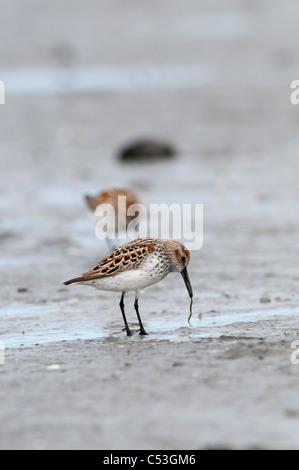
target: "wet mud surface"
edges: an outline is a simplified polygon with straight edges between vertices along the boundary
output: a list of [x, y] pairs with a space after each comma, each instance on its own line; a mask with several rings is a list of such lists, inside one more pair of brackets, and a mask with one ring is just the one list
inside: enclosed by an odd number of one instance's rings
[[[193, 2], [172, 2], [172, 8], [155, 1], [143, 6], [87, 2], [74, 8], [63, 2], [63, 12], [73, 11], [67, 26], [58, 9], [36, 9], [36, 1], [26, 0], [26, 12], [17, 1], [4, 2], [0, 23], [11, 49], [0, 47], [0, 60], [6, 77], [15, 77], [1, 110], [0, 267], [1, 288], [0, 311], [0, 339], [5, 349], [5, 364], [0, 365], [0, 413], [1, 417], [0, 442], [1, 449], [114, 449], [299, 448], [298, 419], [299, 367], [293, 341], [298, 340], [299, 295], [298, 240], [299, 185], [298, 134], [299, 108], [290, 103], [290, 82], [296, 79], [299, 58], [295, 2], [213, 2], [205, 7]], [[139, 307], [149, 337], [125, 337], [117, 293], [101, 292], [82, 286], [66, 287], [61, 284], [93, 267], [107, 252], [107, 245], [95, 237], [94, 222], [89, 216], [83, 197], [111, 184], [131, 187], [144, 203], [198, 203], [204, 205], [204, 242], [201, 250], [192, 252], [188, 269], [194, 292], [192, 327], [188, 327], [189, 298], [180, 275], [170, 274], [162, 283], [141, 292]], [[174, 158], [161, 161], [123, 162], [118, 159], [119, 148], [133, 140], [148, 137], [168, 142], [177, 150]], [[31, 31], [9, 29], [12, 13], [23, 20], [34, 11], [37, 19]], [[85, 81], [92, 65], [121, 67], [122, 73], [106, 68], [102, 83]], [[133, 293], [126, 296], [126, 315], [133, 330], [137, 330]], [[180, 67], [175, 82], [165, 67]], [[40, 71], [46, 68], [55, 72], [49, 82]], [[77, 28], [90, 33], [77, 38]], [[76, 78], [81, 77], [82, 89], [78, 90]], [[74, 80], [68, 88], [61, 79]], [[18, 46], [21, 40], [24, 45], [22, 57]]]

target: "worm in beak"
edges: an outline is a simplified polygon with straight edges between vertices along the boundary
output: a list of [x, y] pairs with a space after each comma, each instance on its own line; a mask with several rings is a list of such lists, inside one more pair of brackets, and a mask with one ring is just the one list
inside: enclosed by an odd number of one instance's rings
[[181, 270], [181, 274], [183, 278], [187, 289], [191, 300], [190, 301], [190, 313], [188, 318], [188, 322], [191, 327], [190, 320], [192, 316], [193, 295], [193, 292], [191, 284], [187, 270], [187, 268], [184, 268], [182, 272]]

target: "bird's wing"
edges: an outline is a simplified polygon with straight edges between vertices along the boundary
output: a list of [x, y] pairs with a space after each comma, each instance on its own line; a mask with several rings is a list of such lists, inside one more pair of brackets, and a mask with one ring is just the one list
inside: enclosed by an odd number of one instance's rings
[[148, 237], [146, 238], [138, 239], [128, 243], [116, 249], [104, 258], [95, 266], [92, 269], [78, 277], [65, 282], [64, 284], [67, 285], [78, 282], [82, 282], [95, 279], [108, 278], [106, 277], [114, 276], [128, 269], [138, 269], [140, 265], [144, 262], [148, 254], [153, 252], [156, 248], [155, 239]]

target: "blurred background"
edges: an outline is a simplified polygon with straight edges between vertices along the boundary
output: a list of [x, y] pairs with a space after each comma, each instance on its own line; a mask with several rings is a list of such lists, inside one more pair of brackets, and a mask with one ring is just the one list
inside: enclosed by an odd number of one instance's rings
[[[88, 217], [84, 196], [115, 184], [134, 189], [143, 203], [204, 203], [204, 245], [200, 251], [192, 253], [190, 273], [195, 294], [194, 315], [213, 313], [253, 312], [270, 305], [275, 311], [281, 307], [280, 299], [286, 299], [284, 306], [292, 309], [298, 302], [298, 225], [299, 191], [298, 179], [299, 107], [290, 103], [291, 82], [299, 78], [298, 18], [299, 8], [297, 0], [213, 0], [209, 1], [181, 0], [84, 0], [0, 0], [0, 78], [6, 86], [6, 103], [0, 106], [0, 204], [1, 292], [0, 311], [6, 343], [12, 347], [69, 338], [97, 337], [101, 328], [108, 328], [119, 315], [116, 296], [92, 294], [88, 289], [66, 290], [61, 283], [91, 268], [107, 251], [107, 246], [95, 238], [93, 221]], [[187, 320], [185, 286], [174, 287], [174, 278], [164, 283], [178, 298], [177, 303], [158, 290], [152, 293], [153, 307], [144, 306], [144, 322], [155, 329], [162, 312], [178, 313], [177, 327]], [[142, 137], [165, 142], [176, 151], [172, 158], [121, 160], [118, 154], [123, 147]], [[157, 311], [157, 317], [146, 316], [151, 309]]]
[[[295, 0], [283, 2], [213, 0], [207, 4], [193, 0], [183, 2], [173, 0], [143, 2], [131, 0], [103, 2], [88, 0], [84, 3], [71, 0], [61, 2], [1, 0], [0, 24], [2, 35], [0, 50], [0, 78], [6, 86], [6, 104], [1, 106], [1, 145], [0, 149], [1, 191], [1, 241], [4, 255], [3, 266], [26, 264], [37, 255], [51, 265], [56, 255], [66, 255], [61, 271], [61, 280], [70, 275], [77, 265], [79, 271], [93, 263], [95, 242], [94, 227], [88, 218], [83, 196], [115, 184], [134, 189], [145, 204], [163, 202], [191, 202], [204, 204], [204, 242], [211, 255], [214, 250], [229, 257], [242, 233], [260, 233], [261, 226], [272, 231], [279, 227], [288, 231], [298, 221], [297, 149], [299, 108], [290, 103], [290, 82], [296, 78], [299, 51], [296, 45], [298, 9]], [[139, 138], [150, 138], [164, 141], [176, 150], [176, 158], [129, 162], [119, 160], [118, 155], [122, 147]], [[73, 254], [81, 258], [80, 266], [74, 259], [66, 268]], [[11, 288], [6, 286], [6, 297], [11, 301]], [[245, 237], [241, 250], [249, 242]], [[82, 260], [89, 252], [90, 259]], [[230, 240], [223, 240], [224, 232]], [[55, 281], [59, 277], [55, 267]]]
[[[1, 24], [2, 38], [0, 50], [1, 78], [6, 87], [6, 105], [1, 107], [1, 211], [7, 231], [15, 228], [16, 220], [24, 226], [23, 238], [29, 228], [44, 229], [44, 237], [53, 236], [58, 215], [71, 219], [76, 211], [83, 211], [82, 195], [113, 183], [127, 185], [145, 193], [141, 196], [149, 202], [190, 199], [208, 204], [221, 192], [220, 218], [227, 211], [250, 212], [252, 208], [244, 191], [246, 184], [250, 185], [250, 197], [264, 200], [271, 196], [280, 204], [289, 196], [282, 189], [289, 191], [297, 176], [290, 169], [296, 149], [298, 108], [290, 103], [290, 82], [295, 79], [299, 52], [296, 46], [298, 8], [295, 1], [278, 2], [214, 0], [207, 5], [203, 2], [188, 0], [184, 3], [174, 0], [139, 2], [133, 0], [104, 2], [88, 0], [84, 3], [68, 0], [62, 2], [1, 0]], [[177, 161], [151, 165], [123, 165], [115, 158], [121, 146], [139, 137], [151, 137], [167, 141], [179, 151]], [[182, 191], [180, 198], [176, 197], [178, 190]]]

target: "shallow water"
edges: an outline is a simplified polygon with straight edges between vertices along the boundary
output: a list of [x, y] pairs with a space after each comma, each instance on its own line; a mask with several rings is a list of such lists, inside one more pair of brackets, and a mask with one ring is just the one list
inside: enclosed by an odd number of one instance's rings
[[[96, 323], [84, 315], [76, 315], [76, 322], [67, 317], [60, 319], [60, 310], [57, 304], [29, 306], [16, 304], [0, 309], [0, 320], [4, 326], [6, 318], [10, 320], [9, 324], [17, 323], [19, 332], [22, 327], [22, 321], [26, 330], [20, 334], [16, 334], [11, 327], [5, 332], [0, 335], [0, 341], [8, 348], [63, 341], [95, 339], [100, 341], [111, 335], [122, 340], [126, 337], [122, 323], [113, 321], [109, 323], [97, 319]], [[224, 334], [224, 327], [243, 323], [252, 324], [279, 318], [297, 318], [299, 314], [299, 307], [295, 308], [273, 309], [258, 310], [250, 312], [236, 313], [230, 309], [230, 313], [224, 314], [205, 314], [200, 318], [192, 318], [192, 327], [188, 326], [181, 316], [165, 314], [150, 316], [144, 320], [149, 336], [141, 337], [137, 334], [127, 340], [153, 340], [158, 341], [167, 340], [180, 342], [206, 338], [217, 338]], [[130, 323], [133, 331], [138, 331], [138, 324]]]
[[[0, 79], [4, 83], [7, 96], [19, 95], [54, 94], [64, 94], [85, 93], [103, 91], [128, 91], [199, 87], [208, 82], [212, 73], [217, 75], [217, 71], [209, 67], [201, 65], [185, 65], [181, 64], [167, 65], [145, 64], [118, 66], [112, 64], [102, 65], [76, 66], [59, 68], [55, 67], [15, 67], [8, 69], [2, 68]], [[164, 41], [173, 41], [172, 35], [175, 34], [176, 41], [181, 42], [215, 40], [230, 40], [248, 35], [252, 29], [252, 21], [250, 16], [236, 13], [223, 13], [205, 14], [195, 17], [189, 15], [181, 16], [179, 20], [171, 22], [172, 29], [165, 29], [161, 23], [161, 31]], [[136, 36], [142, 40], [144, 32], [137, 22], [134, 27]], [[155, 41], [155, 35], [151, 35], [153, 41]]]
[[211, 71], [205, 67], [201, 66], [150, 66], [146, 65], [121, 67], [119, 66], [96, 66], [76, 67], [68, 69], [50, 68], [28, 68], [13, 70], [8, 70], [1, 72], [2, 81], [6, 84], [6, 91], [7, 95], [46, 94], [61, 94], [88, 93], [102, 91], [114, 91], [116, 92], [125, 91], [171, 89], [195, 87], [199, 87], [207, 83], [211, 75]]

